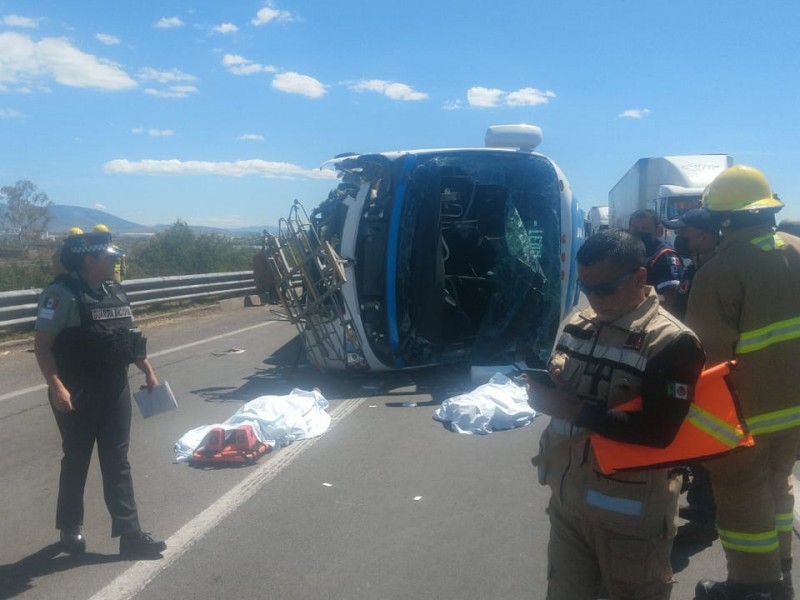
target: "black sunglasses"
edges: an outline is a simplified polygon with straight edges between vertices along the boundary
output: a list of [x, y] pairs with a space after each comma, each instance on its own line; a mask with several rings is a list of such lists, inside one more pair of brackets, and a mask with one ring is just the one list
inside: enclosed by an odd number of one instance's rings
[[607, 297], [613, 295], [623, 283], [632, 277], [639, 270], [638, 268], [610, 282], [594, 285], [587, 285], [580, 281], [578, 281], [579, 288], [587, 297], [593, 294], [599, 297]]

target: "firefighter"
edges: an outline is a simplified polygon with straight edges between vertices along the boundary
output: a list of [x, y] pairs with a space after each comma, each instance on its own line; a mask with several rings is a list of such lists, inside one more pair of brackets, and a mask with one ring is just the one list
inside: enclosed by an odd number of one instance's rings
[[128, 365], [132, 363], [145, 374], [147, 388], [153, 388], [159, 382], [146, 356], [146, 340], [134, 324], [129, 302], [121, 286], [113, 281], [114, 264], [123, 254], [106, 230], [69, 235], [64, 241], [60, 258], [68, 273], [59, 276], [42, 292], [35, 326], [34, 351], [40, 369], [48, 385], [48, 396], [62, 440], [63, 451], [56, 515], [62, 549], [71, 554], [83, 553], [87, 546], [82, 530], [84, 513], [83, 494], [94, 445], [97, 444], [106, 504], [112, 520], [112, 537], [120, 536], [120, 554], [126, 558], [157, 558], [167, 545], [141, 530], [133, 490], [128, 453], [131, 418], [131, 400], [128, 382]]
[[[655, 290], [647, 283], [645, 246], [628, 232], [609, 228], [588, 238], [577, 253], [579, 283], [591, 306], [568, 320], [547, 368], [557, 387], [551, 389], [531, 381], [529, 396], [532, 407], [552, 417], [540, 440], [540, 454], [534, 461], [539, 467], [539, 481], [553, 489], [548, 508], [551, 526], [548, 548], [548, 600], [596, 600], [603, 587], [613, 600], [668, 600], [673, 585], [670, 555], [681, 478], [675, 470], [655, 467], [603, 476], [587, 432], [595, 432], [613, 440], [662, 448], [669, 446], [683, 422], [692, 401], [696, 381], [704, 363], [703, 351], [695, 335], [659, 305]], [[630, 414], [616, 409], [640, 395], [643, 409]]]
[[690, 294], [686, 322], [697, 333], [704, 346], [710, 365], [735, 358], [738, 364], [729, 378], [740, 403], [742, 415], [756, 442], [754, 446], [705, 463], [710, 475], [717, 509], [716, 524], [727, 562], [727, 579], [723, 581], [700, 580], [695, 591], [697, 600], [781, 599], [794, 597], [791, 580], [791, 540], [794, 502], [790, 478], [800, 442], [800, 317], [800, 238], [775, 231], [775, 214], [784, 206], [773, 194], [765, 176], [755, 168], [738, 164], [719, 174], [705, 190], [703, 203], [721, 229], [722, 238], [714, 256], [696, 273]]

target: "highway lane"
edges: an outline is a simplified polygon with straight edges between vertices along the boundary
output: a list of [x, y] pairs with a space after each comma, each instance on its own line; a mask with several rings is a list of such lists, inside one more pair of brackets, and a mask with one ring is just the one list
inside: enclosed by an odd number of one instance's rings
[[[247, 399], [272, 391], [283, 394], [296, 385], [283, 379], [280, 364], [282, 348], [288, 344], [291, 357], [285, 363], [291, 366], [296, 355], [295, 328], [278, 320], [265, 308], [228, 312], [196, 313], [141, 326], [149, 339], [149, 347], [159, 378], [170, 381], [180, 406], [178, 410], [146, 421], [135, 411], [132, 430], [131, 459], [138, 502], [144, 527], [165, 537], [219, 495], [216, 485], [232, 485], [242, 477], [241, 471], [215, 472], [214, 485], [203, 487], [202, 478], [209, 474], [173, 464], [172, 445], [184, 432], [197, 425], [223, 421]], [[4, 544], [0, 544], [0, 564], [8, 566], [48, 546], [57, 538], [53, 517], [61, 443], [43, 389], [16, 395], [5, 386], [5, 398], [0, 404], [0, 512]], [[86, 496], [87, 521], [85, 527], [91, 549], [102, 555], [114, 555], [118, 547], [110, 538], [110, 523], [103, 503], [99, 472], [96, 462], [90, 472]], [[40, 381], [30, 347], [15, 347], [0, 351], [0, 381], [13, 381], [24, 390]], [[79, 592], [75, 597], [89, 597], [97, 583], [94, 568], [64, 571], [68, 590]], [[55, 598], [49, 584], [60, 590], [65, 580], [39, 577], [30, 597]], [[131, 386], [143, 384], [143, 376], [132, 368]], [[109, 556], [90, 555], [89, 561], [107, 561]], [[59, 569], [66, 562], [60, 559], [55, 561]], [[245, 352], [229, 353], [235, 347]]]
[[[323, 375], [296, 361], [298, 347], [293, 326], [276, 320], [266, 307], [255, 307], [228, 312], [197, 313], [143, 325], [158, 374], [170, 382], [178, 397], [180, 409], [145, 420], [135, 414], [130, 458], [144, 527], [169, 539], [170, 547], [162, 561], [120, 562], [103, 502], [97, 465], [93, 465], [86, 493], [89, 554], [77, 560], [57, 554], [53, 515], [60, 453], [57, 433], [42, 390], [14, 395], [38, 383], [33, 356], [23, 348], [0, 354], [0, 378], [18, 387], [4, 389], [0, 409], [0, 540], [0, 598], [141, 599], [231, 597], [269, 597], [273, 599], [455, 597], [467, 598], [544, 598], [547, 528], [545, 509], [548, 491], [535, 483], [529, 462], [547, 418], [539, 418], [528, 428], [482, 436], [454, 435], [431, 417], [443, 398], [470, 387], [466, 370], [448, 369], [347, 378]], [[245, 469], [201, 470], [173, 463], [171, 444], [194, 426], [224, 420], [245, 401], [265, 393], [285, 394], [294, 387], [319, 387], [330, 401], [335, 426], [322, 437], [294, 444]], [[675, 555], [678, 581], [673, 598], [689, 598], [698, 577], [725, 574], [719, 543], [690, 557]], [[131, 383], [138, 386], [143, 376], [135, 373]]]

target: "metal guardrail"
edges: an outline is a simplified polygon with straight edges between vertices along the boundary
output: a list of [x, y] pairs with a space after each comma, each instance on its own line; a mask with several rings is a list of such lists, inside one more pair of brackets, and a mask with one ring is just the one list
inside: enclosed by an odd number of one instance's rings
[[[122, 283], [132, 306], [147, 305], [205, 297], [222, 298], [256, 293], [253, 271], [241, 271], [237, 272], [189, 275], [127, 280]], [[0, 330], [11, 329], [20, 330], [32, 327], [35, 320], [41, 288], [18, 291], [0, 292]]]

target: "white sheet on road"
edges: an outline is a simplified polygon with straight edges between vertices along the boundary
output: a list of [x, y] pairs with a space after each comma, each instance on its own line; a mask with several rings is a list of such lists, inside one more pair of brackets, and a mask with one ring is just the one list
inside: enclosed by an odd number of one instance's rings
[[174, 444], [174, 451], [177, 462], [184, 462], [189, 460], [208, 432], [215, 427], [221, 427], [227, 431], [232, 430], [243, 424], [251, 424], [258, 439], [262, 442], [271, 442], [278, 447], [285, 446], [294, 441], [319, 436], [329, 428], [331, 419], [326, 410], [330, 404], [318, 390], [307, 391], [294, 388], [289, 395], [279, 396], [266, 395], [258, 397], [246, 403], [233, 415], [223, 423], [200, 426], [187, 432]]
[[527, 426], [537, 415], [536, 411], [529, 406], [526, 388], [517, 384], [506, 376], [499, 372], [492, 376], [488, 383], [481, 385], [471, 392], [446, 399], [434, 413], [433, 418], [448, 424], [452, 431], [467, 434], [489, 434], [495, 431]]

